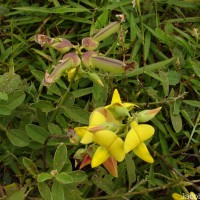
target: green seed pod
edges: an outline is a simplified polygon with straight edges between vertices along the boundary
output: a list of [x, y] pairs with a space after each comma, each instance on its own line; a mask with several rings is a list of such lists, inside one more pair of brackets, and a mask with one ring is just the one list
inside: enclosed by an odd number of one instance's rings
[[69, 40], [62, 38], [54, 38], [54, 39], [51, 45], [49, 46], [51, 47], [61, 52], [61, 53], [65, 53], [69, 51], [70, 51], [70, 50], [73, 46], [71, 42]]
[[93, 40], [97, 42], [99, 42], [103, 40], [113, 34], [117, 32], [118, 32], [120, 25], [120, 23], [118, 22], [113, 22], [111, 23], [102, 29], [92, 37]]
[[78, 55], [77, 54], [72, 52], [73, 53], [68, 53], [63, 56], [62, 60], [71, 59], [72, 59], [73, 63], [74, 63], [74, 67], [78, 67], [80, 65], [81, 61]]
[[87, 50], [90, 51], [94, 50], [98, 47], [99, 43], [91, 38], [89, 37], [85, 37], [87, 38], [83, 38], [82, 41], [82, 47]]
[[43, 85], [45, 86], [49, 86], [53, 83], [57, 81], [62, 75], [62, 74], [66, 72], [66, 70], [69, 70], [73, 68], [74, 67], [74, 63], [72, 59], [68, 58], [69, 59], [63, 60], [65, 61], [61, 60], [60, 63], [56, 65], [54, 69], [51, 73], [52, 74], [48, 74], [47, 71], [43, 80]]
[[109, 58], [101, 56], [93, 56], [95, 57], [91, 57], [91, 61], [94, 67], [110, 72], [114, 74], [120, 74], [124, 73], [126, 64], [123, 62], [116, 59]]

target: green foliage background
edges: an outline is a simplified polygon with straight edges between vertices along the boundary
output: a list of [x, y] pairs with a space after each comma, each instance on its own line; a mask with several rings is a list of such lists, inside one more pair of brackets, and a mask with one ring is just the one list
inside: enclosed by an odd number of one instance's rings
[[[200, 19], [200, 2], [196, 0], [155, 0], [141, 1], [133, 7], [132, 0], [116, 1], [92, 0], [62, 1], [58, 0], [40, 1], [25, 1], [9, 0], [0, 2], [0, 35], [0, 198], [9, 200], [16, 199], [60, 199], [74, 200], [82, 199], [170, 199], [173, 192], [181, 193], [189, 191], [193, 191], [199, 195], [200, 154], [199, 150], [200, 140], [200, 113], [200, 45], [199, 41]], [[90, 112], [96, 108], [102, 106], [109, 102], [114, 88], [118, 88], [123, 100], [133, 102], [140, 106], [138, 110], [153, 108], [162, 106], [162, 112], [150, 122], [156, 129], [156, 134], [148, 146], [155, 160], [154, 165], [147, 164], [132, 155], [127, 155], [125, 162], [119, 163], [119, 178], [113, 178], [102, 166], [95, 169], [87, 167], [82, 170], [75, 166], [74, 153], [81, 146], [70, 144], [69, 133], [76, 126], [87, 124]], [[134, 69], [128, 71], [122, 76], [115, 77], [101, 71], [97, 72], [102, 78], [105, 88], [92, 82], [86, 77], [74, 82], [70, 89], [67, 100], [58, 108], [58, 104], [69, 87], [69, 83], [66, 77], [62, 77], [58, 82], [47, 89], [42, 86], [42, 81], [45, 71], [57, 63], [61, 56], [58, 52], [51, 49], [41, 47], [33, 41], [33, 36], [39, 33], [48, 35], [52, 37], [60, 36], [70, 40], [73, 44], [80, 43], [82, 38], [91, 35], [111, 21], [117, 21], [116, 14], [124, 14], [126, 19], [122, 25], [119, 33], [109, 37], [100, 44], [99, 51], [109, 57], [134, 63]], [[58, 174], [53, 174], [57, 168]]]

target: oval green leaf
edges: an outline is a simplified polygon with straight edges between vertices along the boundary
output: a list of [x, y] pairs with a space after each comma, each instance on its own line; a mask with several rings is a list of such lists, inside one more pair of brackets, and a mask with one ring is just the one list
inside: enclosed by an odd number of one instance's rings
[[27, 124], [25, 128], [26, 132], [31, 139], [41, 144], [44, 144], [45, 140], [49, 137], [49, 133], [44, 129], [38, 126], [31, 124]]
[[17, 129], [9, 129], [6, 134], [11, 143], [15, 146], [19, 147], [23, 147], [28, 146], [30, 141], [28, 136], [24, 131]]

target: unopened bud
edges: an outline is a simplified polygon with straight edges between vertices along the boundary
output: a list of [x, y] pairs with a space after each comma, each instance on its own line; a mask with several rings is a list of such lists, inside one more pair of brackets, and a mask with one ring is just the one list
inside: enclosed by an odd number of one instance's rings
[[162, 107], [160, 107], [155, 109], [149, 110], [144, 110], [138, 113], [137, 114], [137, 118], [138, 122], [142, 122], [143, 123], [148, 121], [154, 118], [156, 114], [160, 111]]
[[90, 51], [94, 50], [98, 47], [99, 43], [91, 38], [92, 37], [85, 37], [87, 38], [83, 38], [82, 41], [82, 47], [87, 50]]

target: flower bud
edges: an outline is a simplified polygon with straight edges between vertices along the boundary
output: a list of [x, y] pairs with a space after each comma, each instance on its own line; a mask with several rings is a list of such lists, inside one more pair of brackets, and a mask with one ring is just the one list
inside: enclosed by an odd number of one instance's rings
[[120, 24], [119, 22], [113, 22], [111, 23], [102, 29], [97, 33], [93, 36], [93, 40], [96, 40], [94, 41], [99, 42], [110, 36], [110, 35], [115, 33], [119, 30]]
[[62, 38], [55, 38], [53, 41], [53, 42], [50, 46], [55, 49], [61, 52], [61, 53], [65, 53], [69, 51], [70, 51], [70, 50], [73, 46], [71, 42], [69, 40]]
[[74, 67], [78, 67], [80, 65], [81, 61], [79, 57], [76, 53], [68, 53], [64, 55], [62, 59], [62, 60], [71, 59], [72, 59], [74, 65], [72, 66]]
[[87, 50], [90, 51], [94, 50], [98, 47], [99, 43], [91, 38], [89, 37], [85, 37], [87, 38], [83, 38], [82, 41], [82, 47]]
[[160, 107], [155, 109], [149, 110], [144, 110], [138, 113], [137, 114], [137, 118], [138, 122], [142, 122], [143, 123], [148, 121], [154, 118], [156, 114], [160, 111], [162, 107]]
[[126, 64], [123, 62], [119, 60], [105, 57], [101, 56], [92, 56], [91, 59], [91, 61], [94, 67], [110, 72], [114, 74], [120, 74], [124, 73], [125, 68]]
[[85, 66], [87, 68], [92, 67], [91, 57], [93, 56], [97, 56], [97, 53], [93, 51], [86, 51], [88, 52], [84, 52], [81, 58], [82, 63], [84, 67]]

